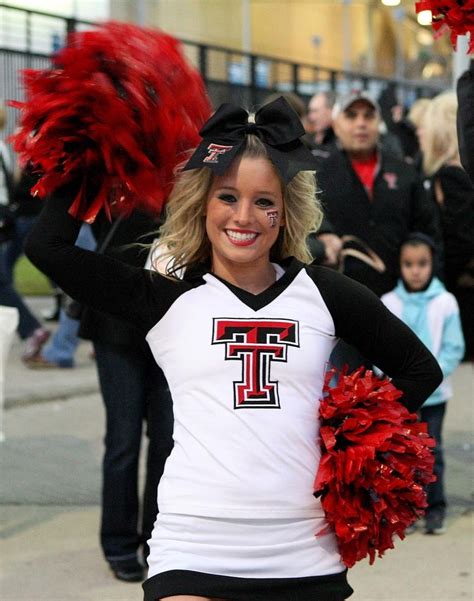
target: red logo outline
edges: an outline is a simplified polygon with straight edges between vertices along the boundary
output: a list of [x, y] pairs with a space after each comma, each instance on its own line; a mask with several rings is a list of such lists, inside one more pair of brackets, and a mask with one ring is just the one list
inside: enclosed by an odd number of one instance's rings
[[273, 361], [287, 362], [287, 352], [289, 347], [299, 347], [299, 321], [284, 319], [265, 319], [213, 318], [213, 327], [212, 344], [225, 344], [225, 360], [240, 360], [242, 365], [242, 377], [240, 381], [234, 381], [234, 409], [250, 408], [270, 408], [277, 409], [281, 408], [278, 385], [278, 381], [271, 380], [271, 366]]

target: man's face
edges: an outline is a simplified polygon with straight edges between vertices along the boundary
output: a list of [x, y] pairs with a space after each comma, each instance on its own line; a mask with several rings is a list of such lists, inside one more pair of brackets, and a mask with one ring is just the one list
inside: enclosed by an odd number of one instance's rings
[[328, 107], [326, 97], [322, 94], [316, 94], [310, 101], [308, 108], [308, 113], [307, 117], [312, 126], [314, 132], [317, 133], [323, 132], [331, 126], [332, 122], [332, 109]]
[[357, 100], [348, 107], [345, 111], [341, 111], [334, 122], [334, 130], [343, 147], [349, 154], [364, 155], [372, 153], [375, 149], [379, 136], [379, 115], [373, 106], [364, 100]]

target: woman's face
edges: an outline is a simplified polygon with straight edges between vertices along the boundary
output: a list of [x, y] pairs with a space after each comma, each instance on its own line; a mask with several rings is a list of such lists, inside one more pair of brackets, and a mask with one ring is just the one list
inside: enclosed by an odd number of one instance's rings
[[400, 267], [403, 280], [406, 283], [410, 290], [415, 292], [424, 289], [430, 278], [432, 273], [432, 255], [431, 250], [426, 244], [413, 246], [408, 244], [402, 248], [400, 258]]
[[206, 231], [211, 244], [213, 269], [216, 274], [227, 272], [231, 269], [239, 269], [250, 266], [256, 269], [268, 267], [270, 250], [277, 239], [280, 228], [284, 223], [284, 203], [281, 183], [271, 163], [265, 158], [242, 158], [234, 161], [228, 171], [222, 176], [214, 176], [207, 200], [206, 213]]

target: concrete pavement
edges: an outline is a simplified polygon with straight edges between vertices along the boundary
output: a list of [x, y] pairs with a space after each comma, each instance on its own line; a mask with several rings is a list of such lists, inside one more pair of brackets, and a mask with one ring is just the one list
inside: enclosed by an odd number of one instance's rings
[[[104, 416], [93, 361], [89, 358], [90, 345], [83, 342], [79, 350], [77, 369], [38, 371], [27, 370], [19, 360], [21, 347], [17, 341], [11, 351], [7, 368], [6, 407], [4, 415], [5, 441], [0, 445], [1, 461], [0, 501], [2, 516], [0, 548], [0, 600], [6, 601], [138, 601], [142, 598], [140, 585], [121, 583], [113, 578], [101, 556], [98, 544], [100, 473]], [[473, 451], [472, 426], [473, 373], [472, 364], [463, 364], [454, 377], [455, 397], [450, 401], [445, 430], [447, 469], [447, 486], [450, 504], [446, 535], [428, 536], [418, 532], [405, 539], [372, 566], [364, 562], [352, 569], [349, 576], [356, 593], [350, 598], [354, 601], [468, 601], [473, 599], [472, 455]], [[37, 309], [42, 305], [37, 299], [34, 304]]]

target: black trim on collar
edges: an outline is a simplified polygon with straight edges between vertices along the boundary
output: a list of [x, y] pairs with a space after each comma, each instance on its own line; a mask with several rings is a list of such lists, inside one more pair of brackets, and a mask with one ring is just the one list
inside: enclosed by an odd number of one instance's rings
[[253, 310], [258, 311], [271, 303], [289, 286], [305, 265], [294, 257], [290, 257], [278, 263], [285, 270], [284, 274], [265, 290], [258, 294], [253, 294], [228, 282], [220, 277], [210, 272], [210, 274], [222, 283], [243, 303]]

